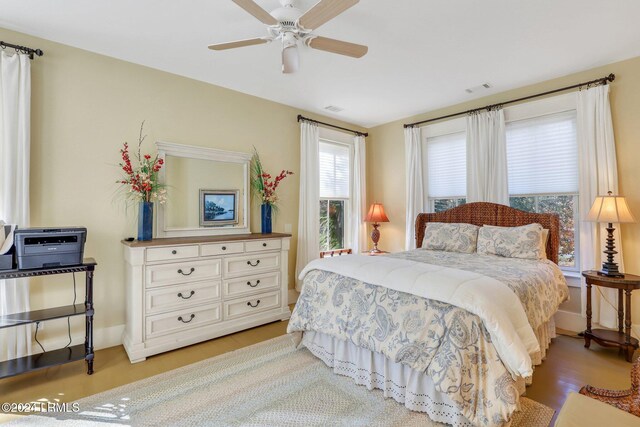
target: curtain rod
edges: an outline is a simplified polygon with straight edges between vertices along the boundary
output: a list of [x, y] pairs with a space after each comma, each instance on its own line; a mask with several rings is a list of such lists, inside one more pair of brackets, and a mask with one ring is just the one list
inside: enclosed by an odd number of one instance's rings
[[616, 76], [613, 74], [608, 74], [610, 75], [598, 79], [569, 86], [516, 99], [511, 100], [496, 104], [488, 105], [487, 106], [451, 114], [435, 118], [420, 121], [408, 124], [404, 124], [404, 128], [411, 128], [423, 124], [431, 122], [473, 113], [484, 110], [488, 110], [489, 111], [506, 105], [528, 100], [569, 90], [586, 86], [587, 88], [598, 85], [604, 85], [614, 81]]
[[301, 115], [297, 115], [297, 121], [299, 122], [303, 120], [309, 122], [315, 123], [321, 125], [330, 127], [353, 133], [360, 136], [368, 137], [368, 133], [354, 130], [338, 126], [323, 122], [308, 118]]
[[33, 49], [25, 46], [17, 45], [9, 43], [2, 41], [0, 41], [0, 48], [4, 49], [8, 47], [8, 48], [12, 48], [16, 50], [16, 52], [25, 54], [29, 55], [29, 59], [34, 59], [34, 55], [43, 56], [44, 52], [40, 49]]

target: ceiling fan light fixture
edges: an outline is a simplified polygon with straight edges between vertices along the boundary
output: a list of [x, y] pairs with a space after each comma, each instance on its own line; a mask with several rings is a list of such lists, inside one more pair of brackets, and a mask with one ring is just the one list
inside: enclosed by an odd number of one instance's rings
[[282, 57], [282, 71], [284, 74], [295, 73], [299, 68], [299, 56], [298, 49], [296, 44], [290, 45], [287, 46], [283, 44]]
[[266, 43], [276, 40], [282, 40], [282, 73], [295, 73], [299, 67], [299, 58], [298, 45], [299, 41], [314, 49], [327, 51], [336, 54], [358, 58], [364, 56], [368, 50], [366, 46], [318, 36], [312, 33], [320, 26], [344, 12], [359, 2], [359, 0], [320, 0], [310, 9], [304, 12], [296, 7], [297, 0], [280, 0], [281, 7], [269, 12], [256, 3], [256, 0], [231, 0], [267, 26], [268, 36], [209, 45], [209, 49], [218, 51]]

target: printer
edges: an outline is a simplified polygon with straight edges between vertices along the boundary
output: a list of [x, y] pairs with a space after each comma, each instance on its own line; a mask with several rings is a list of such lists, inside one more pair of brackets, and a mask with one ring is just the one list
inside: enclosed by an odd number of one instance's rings
[[63, 228], [32, 228], [16, 229], [14, 235], [15, 249], [18, 269], [35, 269], [70, 266], [82, 264], [83, 260], [84, 245], [86, 240], [87, 229], [83, 227], [67, 227]]

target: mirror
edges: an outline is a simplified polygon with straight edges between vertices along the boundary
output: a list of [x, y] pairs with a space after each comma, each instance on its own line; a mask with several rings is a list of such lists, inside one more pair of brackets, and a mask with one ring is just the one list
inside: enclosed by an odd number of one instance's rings
[[247, 153], [230, 152], [221, 150], [161, 142], [157, 142], [158, 152], [165, 162], [160, 178], [166, 186], [167, 200], [165, 204], [158, 206], [156, 237], [162, 237], [235, 234], [249, 233], [249, 198], [248, 178], [251, 155]]

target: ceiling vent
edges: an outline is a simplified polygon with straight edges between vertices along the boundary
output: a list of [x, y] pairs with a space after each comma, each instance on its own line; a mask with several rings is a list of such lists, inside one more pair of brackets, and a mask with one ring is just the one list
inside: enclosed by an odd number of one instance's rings
[[492, 86], [488, 83], [484, 83], [484, 84], [474, 87], [465, 89], [466, 92], [470, 94], [476, 93], [479, 92], [490, 89]]
[[340, 112], [344, 110], [343, 108], [337, 106], [331, 105], [324, 107], [324, 109], [333, 112]]

